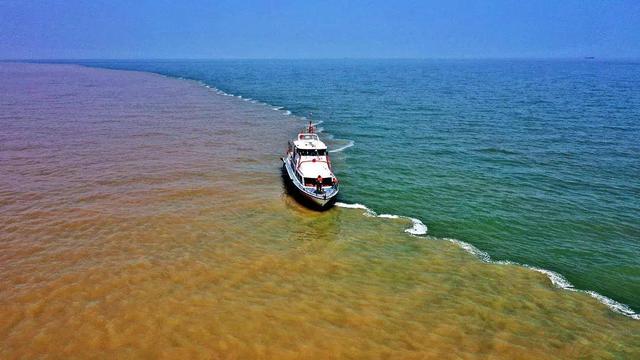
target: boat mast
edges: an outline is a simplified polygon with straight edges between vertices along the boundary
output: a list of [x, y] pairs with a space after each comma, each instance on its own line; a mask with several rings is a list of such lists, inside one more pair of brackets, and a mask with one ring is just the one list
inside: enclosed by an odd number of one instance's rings
[[312, 123], [312, 117], [313, 113], [311, 111], [309, 114], [309, 118], [308, 133], [314, 133], [315, 131], [314, 127]]

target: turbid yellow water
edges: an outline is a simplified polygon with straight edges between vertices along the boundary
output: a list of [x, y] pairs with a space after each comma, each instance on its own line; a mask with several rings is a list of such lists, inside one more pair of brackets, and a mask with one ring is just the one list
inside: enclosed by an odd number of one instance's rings
[[636, 358], [640, 356], [640, 322], [616, 313], [588, 295], [555, 288], [544, 274], [512, 265], [486, 264], [449, 242], [405, 233], [410, 221], [364, 216], [362, 210], [335, 208], [322, 214], [304, 208], [284, 192], [278, 157], [301, 123], [263, 106], [216, 94], [195, 83], [142, 73], [89, 69], [75, 66], [4, 64], [0, 66], [0, 146], [0, 359], [41, 358], [383, 358]]

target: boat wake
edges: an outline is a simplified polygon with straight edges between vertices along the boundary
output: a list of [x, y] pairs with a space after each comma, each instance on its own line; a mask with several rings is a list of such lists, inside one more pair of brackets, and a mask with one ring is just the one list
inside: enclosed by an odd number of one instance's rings
[[335, 153], [344, 151], [344, 150], [353, 146], [354, 146], [355, 142], [353, 140], [349, 140], [347, 144], [343, 146], [336, 149], [330, 150], [327, 152], [331, 153]]

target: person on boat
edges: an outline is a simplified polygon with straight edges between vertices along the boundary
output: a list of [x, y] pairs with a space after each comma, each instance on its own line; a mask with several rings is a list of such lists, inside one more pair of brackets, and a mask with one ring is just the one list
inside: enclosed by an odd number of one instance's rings
[[322, 191], [322, 178], [319, 174], [316, 180], [316, 189], [318, 193], [321, 193]]
[[337, 186], [337, 179], [336, 177], [332, 177], [332, 187], [335, 189]]

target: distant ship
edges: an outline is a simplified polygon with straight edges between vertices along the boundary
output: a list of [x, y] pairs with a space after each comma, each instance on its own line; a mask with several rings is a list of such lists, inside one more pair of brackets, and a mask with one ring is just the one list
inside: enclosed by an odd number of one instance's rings
[[583, 58], [586, 59], [590, 59], [588, 60], [595, 59], [595, 57], [593, 56], [587, 56]]
[[308, 127], [298, 134], [295, 140], [289, 141], [288, 148], [286, 155], [282, 158], [284, 171], [286, 172], [286, 180], [302, 198], [321, 208], [326, 208], [334, 203], [339, 190], [338, 185], [338, 181], [333, 172], [326, 145], [320, 139], [311, 121]]

